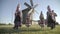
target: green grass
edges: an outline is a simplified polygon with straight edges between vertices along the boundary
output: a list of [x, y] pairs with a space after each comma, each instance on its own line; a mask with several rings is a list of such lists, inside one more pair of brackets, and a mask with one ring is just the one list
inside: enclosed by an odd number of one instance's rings
[[26, 25], [22, 25], [21, 29], [20, 26], [18, 30], [16, 29], [17, 30], [13, 29], [13, 25], [0, 25], [0, 34], [60, 34], [60, 25], [57, 25], [55, 29], [51, 30], [49, 30], [51, 29], [45, 26], [43, 31], [43, 29], [40, 29], [42, 28], [38, 25], [32, 25], [29, 27], [24, 26]]

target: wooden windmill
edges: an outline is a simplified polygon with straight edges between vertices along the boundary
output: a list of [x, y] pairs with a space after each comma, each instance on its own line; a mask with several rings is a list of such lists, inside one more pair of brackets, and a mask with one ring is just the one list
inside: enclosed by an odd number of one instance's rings
[[32, 5], [29, 5], [29, 4], [25, 2], [24, 5], [28, 7], [29, 8], [27, 8], [23, 10], [22, 9], [23, 17], [23, 23], [27, 22], [26, 21], [25, 19], [27, 18], [25, 18], [27, 14], [30, 14], [31, 20], [33, 19], [33, 13], [35, 12], [34, 8], [36, 8], [38, 4], [34, 5], [33, 6], [33, 2], [34, 1], [30, 0], [30, 4]]

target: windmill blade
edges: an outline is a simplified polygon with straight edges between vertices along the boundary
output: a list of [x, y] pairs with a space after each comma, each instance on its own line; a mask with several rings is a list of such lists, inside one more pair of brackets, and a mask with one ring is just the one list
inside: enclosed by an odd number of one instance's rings
[[35, 14], [32, 15], [37, 16], [39, 15], [35, 13]]
[[30, 14], [34, 13], [34, 9], [33, 8], [29, 10], [31, 11], [27, 12]]
[[31, 9], [33, 9], [32, 12], [33, 14], [34, 12], [34, 8]]
[[34, 10], [32, 9], [28, 12], [28, 14], [32, 14], [30, 13]]
[[24, 5], [25, 5], [29, 8], [31, 8], [31, 6], [27, 3], [25, 1]]
[[39, 5], [37, 3], [33, 8], [35, 8]]
[[25, 8], [27, 9], [23, 9], [22, 12], [23, 13], [25, 13], [25, 11], [29, 12], [31, 8]]
[[32, 9], [31, 14], [32, 16], [34, 13], [34, 9]]
[[30, 16], [31, 21], [33, 18], [33, 9], [31, 9], [28, 13]]
[[[40, 14], [36, 10], [34, 10], [35, 12], [33, 15], [35, 15], [36, 16]], [[37, 14], [36, 14], [37, 13]]]
[[33, 2], [34, 1], [30, 0], [31, 6], [33, 6]]
[[39, 15], [39, 14], [35, 9], [34, 11]]

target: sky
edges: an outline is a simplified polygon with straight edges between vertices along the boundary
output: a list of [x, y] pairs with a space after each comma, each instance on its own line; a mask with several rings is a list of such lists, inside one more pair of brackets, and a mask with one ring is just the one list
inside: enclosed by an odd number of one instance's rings
[[[25, 9], [26, 8], [28, 7], [24, 5], [24, 2], [27, 2], [30, 6], [30, 1], [28, 0], [0, 0], [0, 23], [6, 23], [6, 24], [10, 23], [14, 23], [14, 14], [16, 10], [16, 8], [18, 4], [19, 2], [20, 4], [21, 9], [20, 7], [20, 9], [21, 11]], [[45, 19], [46, 19], [47, 14], [46, 16], [47, 9], [47, 6], [50, 5], [52, 11], [53, 9], [56, 14], [57, 14], [56, 21], [60, 23], [59, 20], [60, 22], [60, 14], [59, 16], [60, 10], [60, 0], [33, 0], [34, 5], [38, 4], [38, 6], [34, 9], [36, 10], [33, 16], [34, 21], [35, 20], [39, 20], [39, 16], [41, 11], [42, 11]], [[38, 14], [36, 12], [37, 10]]]

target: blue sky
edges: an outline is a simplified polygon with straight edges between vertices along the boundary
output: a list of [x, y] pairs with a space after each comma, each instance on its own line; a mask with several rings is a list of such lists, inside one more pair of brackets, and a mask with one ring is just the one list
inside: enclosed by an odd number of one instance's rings
[[[0, 23], [8, 23], [6, 24], [11, 23], [13, 23], [14, 19], [14, 15], [16, 8], [19, 2], [21, 6], [20, 10], [22, 10], [26, 8], [26, 5], [25, 7], [24, 2], [28, 2], [26, 3], [30, 4], [30, 1], [28, 0], [0, 0]], [[39, 14], [38, 14], [35, 12], [33, 16], [35, 17], [33, 17], [35, 21], [36, 20], [39, 20], [39, 16], [41, 11], [43, 12], [45, 20], [46, 18], [47, 6], [50, 5], [51, 9], [55, 11], [55, 13], [57, 13], [56, 21], [59, 22], [60, 20], [60, 14], [59, 16], [60, 10], [60, 0], [33, 0], [35, 6], [35, 4], [39, 4], [38, 5], [35, 9]]]

